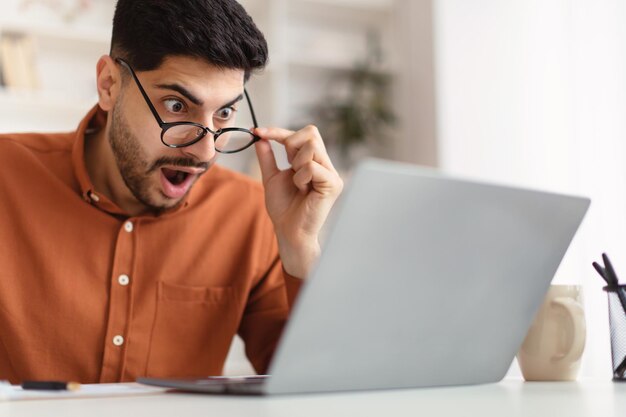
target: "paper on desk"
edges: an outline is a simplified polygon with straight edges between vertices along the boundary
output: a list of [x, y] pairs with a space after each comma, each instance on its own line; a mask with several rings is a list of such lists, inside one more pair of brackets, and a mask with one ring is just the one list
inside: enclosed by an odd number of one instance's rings
[[0, 401], [34, 400], [55, 399], [82, 398], [90, 398], [157, 394], [165, 392], [164, 388], [146, 386], [135, 383], [104, 383], [102, 384], [83, 384], [77, 391], [53, 391], [31, 390], [23, 390], [21, 386], [5, 384], [0, 384]]

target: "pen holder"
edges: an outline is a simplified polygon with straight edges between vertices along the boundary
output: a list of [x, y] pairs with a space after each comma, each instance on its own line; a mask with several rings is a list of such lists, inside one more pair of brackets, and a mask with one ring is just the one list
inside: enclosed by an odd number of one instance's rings
[[611, 342], [613, 377], [613, 381], [626, 381], [626, 289], [626, 285], [603, 287], [607, 293], [609, 306], [609, 318]]

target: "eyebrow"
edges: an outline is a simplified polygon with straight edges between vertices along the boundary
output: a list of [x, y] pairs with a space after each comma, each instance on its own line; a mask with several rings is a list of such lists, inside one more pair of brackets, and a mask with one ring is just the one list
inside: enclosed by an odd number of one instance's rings
[[219, 108], [224, 108], [229, 107], [236, 103], [240, 101], [244, 98], [244, 96], [243, 94], [239, 94], [236, 98], [228, 102]]
[[[161, 89], [167, 89], [175, 91], [184, 96], [194, 104], [198, 106], [203, 106], [204, 102], [191, 93], [191, 92], [184, 87], [179, 84], [158, 84], [154, 86]], [[243, 94], [239, 94], [237, 97], [221, 106], [219, 108], [225, 108], [231, 106], [236, 103], [243, 99]]]

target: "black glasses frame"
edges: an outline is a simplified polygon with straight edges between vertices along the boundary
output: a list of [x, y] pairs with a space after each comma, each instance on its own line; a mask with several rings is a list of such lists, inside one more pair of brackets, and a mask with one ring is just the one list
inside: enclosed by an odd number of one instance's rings
[[[161, 142], [166, 146], [172, 148], [182, 148], [190, 146], [203, 139], [208, 133], [212, 133], [215, 143], [220, 135], [231, 132], [242, 132], [250, 134], [252, 138], [251, 142], [244, 146], [235, 150], [224, 151], [216, 149], [217, 152], [228, 154], [236, 153], [245, 150], [253, 144], [262, 139], [253, 133], [248, 129], [235, 127], [223, 128], [214, 131], [207, 127], [198, 123], [185, 121], [177, 122], [165, 122], [162, 120], [130, 64], [121, 58], [115, 58], [115, 61], [129, 70], [150, 110], [161, 129]], [[202, 130], [203, 134], [191, 141], [180, 145], [174, 145], [167, 143], [164, 139], [165, 133], [172, 128], [181, 125], [192, 126]], [[244, 87], [244, 94], [249, 107], [254, 127], [258, 127], [257, 121], [252, 104], [246, 89]]]

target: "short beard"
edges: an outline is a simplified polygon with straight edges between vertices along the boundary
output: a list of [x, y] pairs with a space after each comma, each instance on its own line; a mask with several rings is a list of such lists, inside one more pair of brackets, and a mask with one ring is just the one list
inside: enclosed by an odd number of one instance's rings
[[156, 203], [151, 197], [149, 191], [151, 185], [149, 173], [154, 171], [147, 160], [138, 140], [131, 132], [126, 122], [123, 117], [123, 112], [120, 106], [120, 99], [115, 104], [112, 110], [112, 121], [111, 130], [108, 139], [115, 158], [118, 169], [126, 185], [136, 199], [150, 210], [160, 213], [167, 209], [173, 208], [180, 204], [182, 200], [173, 206], [161, 205]]

